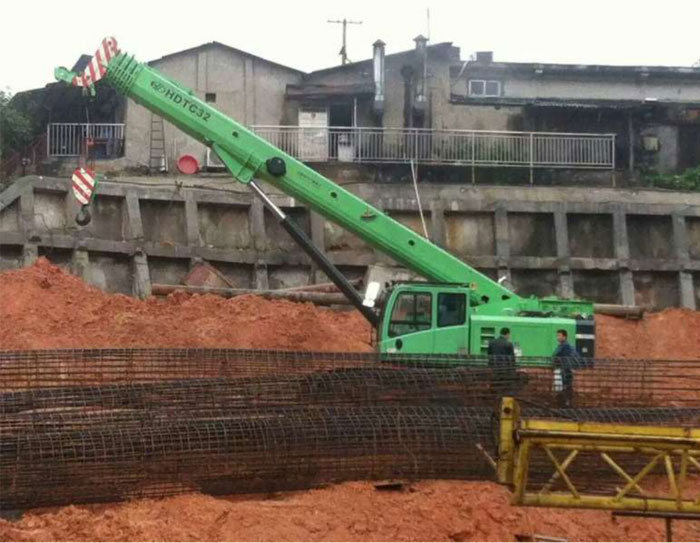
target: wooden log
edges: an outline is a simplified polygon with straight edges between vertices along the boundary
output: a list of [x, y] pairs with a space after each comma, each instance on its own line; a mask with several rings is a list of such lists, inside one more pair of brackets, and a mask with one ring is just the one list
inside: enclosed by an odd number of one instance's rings
[[193, 294], [213, 294], [229, 298], [241, 295], [252, 294], [269, 299], [284, 299], [299, 302], [310, 302], [319, 305], [350, 305], [347, 299], [342, 293], [332, 293], [297, 291], [263, 290], [223, 288], [197, 287], [177, 285], [153, 284], [152, 289], [153, 295], [167, 295], [178, 291]]
[[598, 304], [594, 304], [594, 313], [619, 317], [641, 319], [645, 313], [645, 308], [641, 306], [634, 306], [610, 304]]
[[[338, 287], [333, 283], [329, 282], [327, 283], [322, 283], [307, 285], [298, 286], [279, 289], [280, 292], [293, 292], [297, 291], [314, 292], [327, 292], [331, 293], [335, 292], [339, 292]], [[353, 280], [349, 280], [349, 283], [356, 287], [359, 286], [362, 281], [361, 279], [355, 279]]]

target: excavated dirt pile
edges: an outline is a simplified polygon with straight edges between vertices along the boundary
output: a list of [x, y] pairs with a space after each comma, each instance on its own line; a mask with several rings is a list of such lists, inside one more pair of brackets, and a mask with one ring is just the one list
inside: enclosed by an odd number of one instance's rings
[[[119, 504], [68, 507], [30, 512], [17, 522], [0, 521], [0, 541], [82, 540], [200, 540], [339, 540], [515, 540], [516, 534], [539, 534], [571, 540], [650, 541], [664, 539], [662, 520], [614, 519], [606, 512], [513, 508], [506, 489], [489, 482], [425, 481], [401, 492], [379, 492], [370, 483], [348, 483], [323, 489], [261, 497], [216, 498], [194, 494]], [[172, 295], [165, 299], [141, 301], [121, 295], [105, 294], [42, 259], [30, 268], [0, 274], [0, 349], [29, 349], [111, 347], [215, 347], [341, 351], [370, 351], [370, 328], [357, 312], [335, 312], [308, 304], [266, 300], [250, 295], [227, 300], [213, 296]], [[646, 316], [642, 321], [628, 321], [607, 317], [598, 317], [598, 356], [637, 358], [700, 358], [700, 313], [674, 309]], [[677, 523], [673, 536], [678, 540], [700, 540], [700, 523]]]
[[[504, 487], [485, 482], [426, 481], [399, 492], [377, 491], [370, 483], [348, 483], [328, 488], [266, 497], [221, 499], [195, 494], [105, 506], [72, 506], [49, 512], [32, 512], [16, 523], [0, 521], [0, 540], [29, 541], [101, 541], [439, 541], [515, 541], [518, 534], [531, 535], [537, 534], [570, 541], [664, 541], [664, 520], [640, 519], [612, 519], [610, 514], [602, 511], [580, 511], [514, 507], [509, 505], [509, 493]], [[675, 522], [674, 541], [697, 541], [700, 536], [700, 522]]]
[[139, 300], [119, 294], [108, 294], [87, 284], [41, 258], [32, 267], [0, 274], [0, 343], [0, 349], [93, 348], [118, 347], [212, 347], [320, 351], [371, 351], [369, 326], [358, 312], [336, 312], [311, 305], [277, 300], [268, 300], [255, 296], [243, 296], [227, 299], [212, 295], [173, 294], [164, 299]]
[[597, 329], [597, 356], [603, 358], [652, 359], [700, 359], [700, 312], [684, 309], [667, 309], [658, 313], [649, 313], [640, 320], [627, 320], [609, 316], [600, 315], [596, 317]]
[[[247, 296], [225, 299], [211, 295], [173, 294], [164, 299], [139, 300], [119, 294], [107, 294], [40, 258], [33, 267], [0, 273], [0, 322], [7, 325], [0, 327], [0, 349], [86, 348], [91, 347], [213, 347], [337, 351], [370, 351], [371, 328], [356, 311], [340, 312], [305, 304]], [[603, 358], [700, 359], [700, 313], [682, 309], [669, 309], [658, 313], [648, 314], [640, 321], [597, 315], [597, 356]]]

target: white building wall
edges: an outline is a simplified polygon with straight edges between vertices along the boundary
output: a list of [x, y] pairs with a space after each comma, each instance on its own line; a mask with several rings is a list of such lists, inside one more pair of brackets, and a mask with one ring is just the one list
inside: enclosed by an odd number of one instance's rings
[[[302, 74], [222, 47], [213, 45], [206, 48], [184, 53], [154, 62], [152, 66], [171, 79], [192, 90], [199, 98], [204, 99], [206, 93], [216, 93], [216, 101], [213, 106], [245, 125], [262, 124], [282, 124], [284, 116], [285, 94], [287, 83], [299, 83]], [[150, 149], [151, 113], [143, 107], [129, 100], [126, 109], [125, 161], [127, 167], [148, 167]], [[166, 122], [164, 127], [166, 152], [170, 170], [174, 168], [178, 157], [184, 154], [194, 155], [203, 167], [206, 160], [206, 148], [174, 126]]]

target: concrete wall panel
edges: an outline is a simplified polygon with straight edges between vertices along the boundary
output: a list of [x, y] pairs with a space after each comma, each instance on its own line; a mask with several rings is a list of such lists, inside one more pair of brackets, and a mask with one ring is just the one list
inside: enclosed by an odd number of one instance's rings
[[0, 270], [8, 270], [20, 268], [23, 264], [23, 255], [22, 246], [8, 245], [0, 245]]
[[359, 280], [363, 279], [367, 271], [367, 267], [363, 266], [352, 266], [345, 265], [341, 266], [338, 266], [339, 270], [350, 280]]
[[605, 258], [614, 258], [614, 251], [612, 224], [612, 214], [568, 214], [568, 232], [570, 255], [574, 257]]
[[148, 241], [186, 245], [187, 241], [186, 228], [185, 207], [183, 202], [152, 200], [140, 200], [141, 217], [143, 226], [144, 239]]
[[[417, 211], [399, 211], [393, 210], [388, 213], [392, 218], [401, 223], [420, 235], [423, 236], [424, 232], [420, 215]], [[430, 213], [424, 209], [423, 214], [429, 236], [432, 230], [432, 226]]]
[[473, 255], [495, 255], [495, 234], [494, 215], [490, 213], [463, 213], [445, 212], [445, 223], [446, 247], [453, 253], [466, 256]]
[[62, 249], [60, 248], [40, 246], [38, 249], [38, 256], [42, 256], [48, 259], [53, 264], [70, 273], [72, 272], [72, 250], [68, 249]]
[[689, 255], [691, 259], [700, 260], [700, 218], [694, 217], [688, 217], [686, 220], [687, 236]]
[[[289, 234], [269, 212], [265, 209], [265, 228], [268, 250], [302, 251]], [[308, 211], [304, 208], [284, 208], [283, 210], [306, 234], [310, 236], [310, 220]]]
[[511, 270], [511, 282], [515, 291], [522, 296], [528, 296], [533, 295], [542, 297], [552, 295], [557, 293], [559, 280], [556, 270], [545, 270], [517, 269]]
[[90, 263], [88, 281], [90, 284], [108, 292], [132, 295], [132, 263], [126, 255], [94, 252], [89, 255]]
[[599, 303], [608, 303], [617, 304], [621, 303], [619, 272], [613, 271], [588, 270], [576, 270], [572, 273], [575, 295], [579, 298]]
[[651, 309], [658, 310], [679, 305], [680, 300], [678, 274], [674, 272], [645, 272], [634, 272], [633, 277], [635, 292], [635, 303]]
[[363, 251], [369, 253], [373, 250], [369, 245], [359, 238], [337, 225], [328, 221], [324, 221], [324, 231], [325, 249], [331, 251], [346, 250]]
[[[125, 238], [126, 227], [125, 223], [124, 198], [102, 195], [95, 199], [91, 207], [92, 219], [91, 223], [85, 228], [87, 235], [112, 240], [121, 240]], [[72, 213], [70, 217], [70, 222], [74, 221]]]
[[556, 246], [553, 215], [549, 213], [508, 213], [508, 224], [511, 256], [556, 256]]
[[673, 253], [673, 230], [670, 216], [634, 215], [627, 215], [627, 225], [629, 241], [630, 255], [631, 259], [642, 259], [646, 258], [665, 259], [670, 258]]
[[251, 237], [249, 217], [249, 208], [244, 206], [237, 207], [214, 204], [198, 204], [198, 221], [200, 238], [203, 244], [208, 247], [225, 248], [248, 248], [251, 244]]
[[66, 215], [65, 200], [65, 193], [36, 191], [34, 195], [34, 225], [38, 232], [60, 230], [65, 230], [68, 224]]
[[233, 284], [235, 288], [254, 288], [253, 269], [253, 265], [215, 261], [210, 261], [209, 264], [216, 268], [221, 273]]
[[268, 266], [269, 282], [270, 289], [279, 289], [305, 285], [309, 283], [310, 277], [310, 268], [303, 266]]
[[150, 278], [152, 283], [175, 285], [181, 284], [189, 269], [190, 264], [188, 259], [171, 258], [153, 257], [149, 257]]
[[19, 200], [15, 200], [14, 202], [0, 211], [0, 232], [10, 232], [19, 230]]

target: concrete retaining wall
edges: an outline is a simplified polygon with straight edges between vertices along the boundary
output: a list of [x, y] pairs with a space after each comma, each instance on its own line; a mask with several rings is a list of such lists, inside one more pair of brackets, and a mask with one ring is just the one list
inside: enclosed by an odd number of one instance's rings
[[[430, 238], [492, 277], [506, 276], [520, 294], [579, 296], [601, 302], [643, 304], [656, 308], [700, 305], [700, 194], [586, 188], [502, 187], [420, 184], [420, 191]], [[228, 183], [226, 177], [196, 178], [176, 183], [166, 178], [126, 178], [100, 184], [91, 225], [80, 229], [72, 220], [79, 207], [69, 192], [68, 179], [29, 177], [18, 180], [0, 195], [0, 270], [31, 264], [41, 254], [107, 291], [147, 296], [152, 282], [178, 284], [195, 258], [208, 261], [242, 288], [280, 288], [324, 280], [312, 264], [244, 186]], [[340, 268], [351, 277], [361, 277], [369, 264], [392, 261], [350, 234], [310, 212], [293, 199], [269, 189], [272, 199], [287, 211]], [[347, 188], [417, 231], [422, 230], [417, 204], [410, 184], [347, 184]]]

